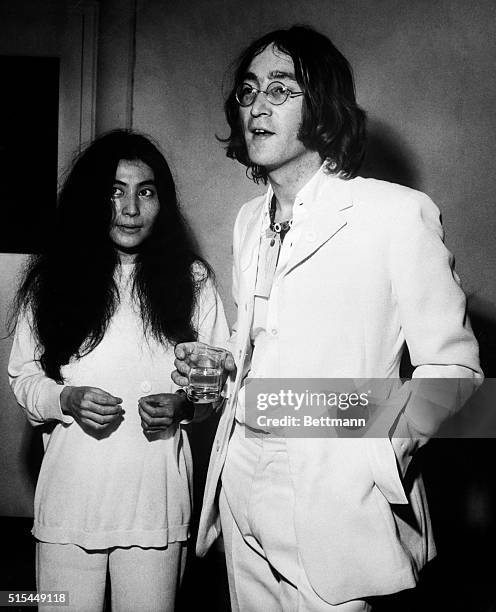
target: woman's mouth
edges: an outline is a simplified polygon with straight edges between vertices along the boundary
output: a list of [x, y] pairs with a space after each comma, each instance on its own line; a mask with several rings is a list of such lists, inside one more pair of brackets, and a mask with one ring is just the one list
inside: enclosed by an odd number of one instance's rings
[[141, 226], [120, 225], [118, 225], [119, 230], [125, 233], [129, 234], [133, 234], [137, 233], [141, 230]]

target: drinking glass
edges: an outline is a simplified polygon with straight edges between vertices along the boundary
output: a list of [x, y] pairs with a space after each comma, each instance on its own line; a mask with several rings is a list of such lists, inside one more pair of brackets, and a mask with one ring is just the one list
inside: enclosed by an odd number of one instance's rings
[[205, 345], [197, 345], [194, 350], [189, 356], [187, 361], [190, 368], [188, 379], [189, 383], [186, 389], [187, 396], [192, 401], [198, 403], [207, 403], [218, 400], [220, 396], [222, 383], [224, 366], [226, 357], [226, 351]]

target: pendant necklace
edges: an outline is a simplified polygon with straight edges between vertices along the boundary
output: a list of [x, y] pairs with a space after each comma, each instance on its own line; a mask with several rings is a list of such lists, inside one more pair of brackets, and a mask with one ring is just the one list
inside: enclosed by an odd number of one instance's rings
[[269, 246], [274, 246], [275, 242], [275, 236], [278, 235], [282, 244], [285, 236], [293, 224], [293, 218], [288, 219], [283, 221], [275, 222], [276, 205], [276, 201], [275, 196], [273, 196], [271, 202], [269, 214], [270, 216], [270, 223], [269, 228], [273, 235]]

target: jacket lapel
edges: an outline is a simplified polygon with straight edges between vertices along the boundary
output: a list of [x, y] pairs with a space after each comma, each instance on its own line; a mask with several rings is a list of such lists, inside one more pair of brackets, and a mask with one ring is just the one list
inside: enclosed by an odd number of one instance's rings
[[347, 225], [346, 213], [353, 205], [350, 181], [335, 177], [325, 176], [313, 193], [302, 193], [303, 203], [308, 210], [308, 215], [299, 229], [293, 249], [285, 274], [307, 259]]
[[255, 209], [247, 225], [247, 230], [240, 246], [240, 298], [245, 299], [250, 298], [253, 303], [254, 288], [255, 288], [259, 249], [260, 245], [260, 238], [263, 226], [265, 197], [260, 206]]
[[246, 350], [253, 316], [254, 300], [254, 295], [257, 271], [260, 240], [264, 219], [264, 205], [266, 198], [261, 201], [260, 205], [256, 207], [247, 223], [247, 230], [241, 242], [239, 251], [240, 255], [239, 269], [238, 314], [237, 342], [235, 349], [237, 353], [238, 369], [243, 366], [239, 363]]

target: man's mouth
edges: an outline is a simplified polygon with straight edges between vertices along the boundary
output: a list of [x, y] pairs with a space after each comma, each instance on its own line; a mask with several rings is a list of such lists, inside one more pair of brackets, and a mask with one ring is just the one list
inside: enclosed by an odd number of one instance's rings
[[268, 137], [274, 135], [274, 132], [261, 128], [251, 128], [250, 131], [253, 137], [260, 138]]

